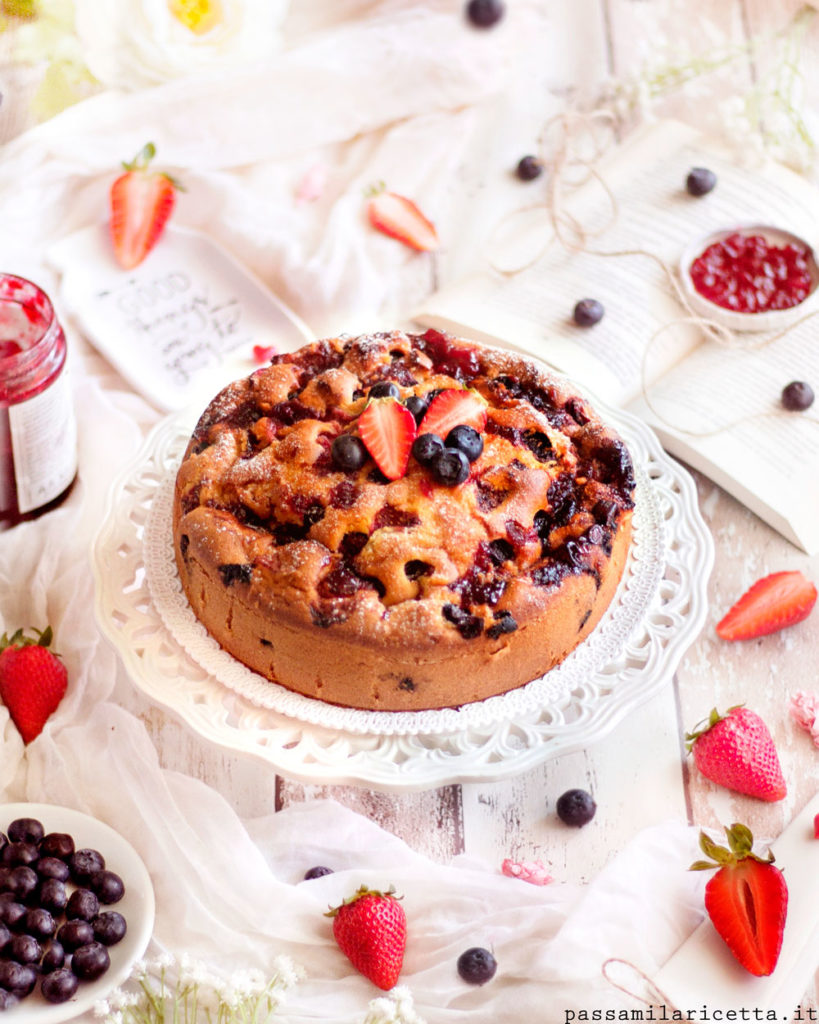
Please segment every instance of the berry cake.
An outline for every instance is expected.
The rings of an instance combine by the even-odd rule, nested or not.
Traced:
[[[178,470],[174,499],[174,546],[182,587],[196,616],[223,648],[257,673],[304,695],[347,707],[397,711],[459,706],[516,688],[554,667],[591,632],[616,593],[630,546],[634,483],[632,462],[625,444],[566,383],[518,355],[481,346],[431,330],[419,335],[394,332],[316,341],[227,386],[204,410]]]

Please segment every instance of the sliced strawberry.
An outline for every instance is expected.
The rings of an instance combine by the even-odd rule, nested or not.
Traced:
[[[409,409],[393,398],[377,398],[370,401],[358,420],[358,431],[361,439],[380,470],[390,480],[398,479],[405,474],[413,442],[417,433],[415,420]]]
[[[158,241],[175,206],[175,192],[180,186],[166,174],[148,171],[148,167],[155,154],[155,147],[149,142],[132,162],[123,164],[127,172],[115,180],[110,191],[110,231],[116,259],[123,268],[129,270],[140,264]]]
[[[413,201],[396,193],[381,191],[371,197],[368,204],[368,214],[371,224],[380,231],[414,249],[421,251],[435,251],[439,246],[439,240],[434,226],[421,212]]]
[[[764,859],[752,853],[753,837],[748,827],[737,823],[725,829],[730,849],[718,846],[703,832],[700,836],[700,847],[712,861],[698,861],[690,867],[694,870],[720,868],[705,888],[705,906],[714,926],[740,964],[755,976],[766,976],[772,973],[778,961],[782,943],[788,904],[788,889],[782,872],[774,866],[772,852]]]
[[[717,634],[724,639],[733,641],[753,638],[772,633],[803,620],[808,616],[817,600],[817,588],[798,571],[775,573],[759,580],[743,595],[716,626]]]
[[[451,429],[459,425],[469,425],[479,432],[485,428],[487,417],[487,402],[477,392],[466,389],[447,389],[435,396],[422,420],[418,430],[419,434],[435,434],[444,439]]]

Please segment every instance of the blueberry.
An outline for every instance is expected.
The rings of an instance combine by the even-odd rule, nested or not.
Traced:
[[[516,171],[517,177],[523,181],[530,181],[535,179],[541,175],[543,171],[543,165],[540,159],[533,155],[526,155],[520,159],[516,167]]]
[[[593,326],[599,322],[603,318],[605,310],[603,306],[598,300],[590,298],[584,298],[575,305],[573,312],[573,317],[574,321],[578,326],[587,327]]]
[[[383,381],[375,384],[368,390],[368,398],[400,398],[400,391],[398,387],[395,383],[387,381]]]
[[[91,849],[81,849],[72,854],[68,861],[72,879],[79,885],[85,885],[94,873],[105,868],[105,862],[103,857],[98,851]]]
[[[68,866],[64,861],[58,858],[45,855],[31,865],[41,880],[50,879],[56,879],[63,882],[69,881],[70,873]]]
[[[815,397],[813,389],[807,382],[801,381],[793,381],[786,386],[782,391],[781,400],[783,407],[790,411],[803,411],[809,408],[813,404]]]
[[[109,870],[102,870],[94,874],[90,880],[90,888],[97,897],[100,903],[109,904],[116,903],[123,897],[125,890],[124,884],[120,876]]]
[[[65,962],[65,951],[62,945],[56,939],[51,941],[43,956],[40,964],[42,973],[47,974],[62,967]]]
[[[16,928],[25,916],[26,908],[20,903],[13,900],[9,900],[0,902],[0,921],[12,929]]]
[[[457,962],[458,973],[462,979],[470,984],[483,985],[494,977],[497,969],[497,961],[491,952],[484,948],[478,947],[472,947],[460,955]]]
[[[11,959],[0,960],[0,987],[19,996],[29,994],[33,989],[37,979],[37,974],[33,966],[21,964]]]
[[[71,952],[94,941],[93,927],[90,922],[80,919],[68,920],[61,926],[57,934],[57,939],[67,952]]]
[[[18,842],[30,844],[35,846],[44,838],[44,829],[42,824],[39,820],[32,818],[18,818],[9,825],[8,832],[8,839],[13,842]]]
[[[45,836],[40,844],[39,848],[41,856],[55,857],[64,860],[68,860],[75,851],[75,845],[73,839],[70,835],[63,833],[50,833]]]
[[[52,937],[56,930],[56,925],[52,914],[47,910],[41,907],[34,907],[28,910],[23,921],[23,929],[29,935],[41,941]]]
[[[713,190],[717,182],[717,177],[715,173],[709,169],[701,167],[696,167],[691,169],[686,179],[686,189],[690,195],[697,197],[703,196]]]
[[[361,468],[367,460],[368,454],[365,446],[361,439],[350,434],[341,434],[333,440],[331,447],[331,454],[334,464],[339,468],[346,471],[355,471]]]
[[[413,443],[411,451],[415,459],[421,464],[427,466],[431,464],[444,450],[444,442],[438,435],[429,433],[417,435]]]
[[[127,922],[123,915],[115,911],[105,911],[97,916],[91,923],[93,928],[95,940],[107,946],[115,945],[125,936],[127,929]]]
[[[0,988],[0,1011],[9,1009],[18,1004],[20,998],[12,992],[5,990],[7,989]]]
[[[415,395],[411,395],[405,400],[404,404],[412,414],[417,424],[420,423],[427,410],[429,403],[428,398]]]
[[[68,900],[68,896],[65,883],[58,879],[48,878],[41,883],[37,897],[38,905],[53,915],[62,913],[66,908]]]
[[[71,969],[80,980],[87,981],[94,980],[106,972],[110,965],[110,956],[105,946],[98,942],[93,941],[74,950],[71,961]]]
[[[456,486],[462,483],[469,477],[470,465],[469,461],[464,453],[456,449],[445,448],[436,458],[430,467],[437,482],[447,486]]]
[[[79,888],[74,891],[68,901],[66,909],[66,916],[68,920],[78,919],[86,921],[92,920],[99,912],[99,900],[95,893],[85,888]]]
[[[469,20],[474,26],[484,28],[491,27],[501,20],[505,12],[505,6],[502,0],[469,0],[466,7],[466,13]]]
[[[304,880],[310,880],[324,876],[333,873],[333,869],[323,866],[315,866],[307,871],[304,876]]]
[[[570,789],[562,794],[557,801],[556,809],[558,817],[567,825],[579,827],[583,826],[592,820],[596,811],[596,804],[589,792],[579,789]]]
[[[13,936],[6,950],[6,955],[11,959],[21,964],[37,964],[42,956],[42,948],[39,942],[34,936],[26,934],[19,934]]]
[[[469,462],[474,462],[482,453],[484,445],[480,434],[472,426],[462,424],[456,426],[450,430],[445,439],[445,447],[461,451],[467,458]]]
[[[31,865],[39,859],[39,854],[36,845],[18,841],[14,841],[8,843],[3,849],[0,858],[3,864],[12,867],[20,865]]]
[[[35,871],[30,867],[26,865],[19,865],[12,870],[9,877],[8,884],[9,888],[21,902],[26,901],[35,891],[39,883],[38,877]]]
[[[41,983],[41,991],[44,998],[49,1002],[55,1004],[66,1002],[75,995],[79,986],[79,978],[70,968],[60,967],[45,975]]]
[[[12,934],[9,928],[4,924],[0,922],[0,953],[7,946],[11,939]]]

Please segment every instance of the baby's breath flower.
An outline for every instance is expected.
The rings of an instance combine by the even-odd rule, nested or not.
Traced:
[[[369,1003],[367,1016],[362,1024],[425,1024],[424,1020],[415,1010],[411,992],[406,986],[397,986],[385,996],[376,998]]]
[[[103,999],[95,1002],[93,1006],[93,1015],[96,1017],[104,1018],[109,1015],[111,1011],[111,1007],[108,1000]]]
[[[288,957],[277,958],[269,978],[258,968],[238,968],[228,979],[213,972],[205,964],[184,954],[178,961],[169,953],[163,953],[150,962],[139,964],[139,974],[132,973],[132,979],[139,987],[138,992],[119,990],[115,996],[96,1005],[95,1012],[109,1024],[263,1024],[274,1024],[281,997],[303,975],[303,971]]]

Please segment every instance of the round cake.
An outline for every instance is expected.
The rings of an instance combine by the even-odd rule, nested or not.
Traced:
[[[356,708],[397,711],[459,706],[519,687],[557,665],[594,629],[616,592],[629,551],[635,481],[630,455],[623,441],[567,383],[517,355],[430,330],[423,334],[395,332],[319,340],[227,386],[208,406],[193,432],[176,478],[173,520],[175,552],[181,583],[195,615],[224,649],[260,675],[309,697]]]

